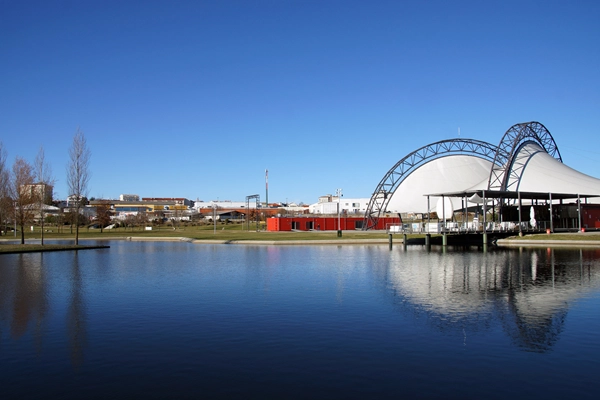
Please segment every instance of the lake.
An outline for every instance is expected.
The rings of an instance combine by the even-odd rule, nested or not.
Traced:
[[[600,365],[600,250],[500,249],[454,248],[374,245],[272,246],[195,244],[186,242],[110,241],[110,249],[44,253],[0,255],[0,385],[2,398],[288,398],[462,398],[598,398]]]

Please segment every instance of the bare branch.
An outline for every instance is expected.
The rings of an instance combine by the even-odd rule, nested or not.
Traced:
[[[67,182],[70,194],[75,203],[75,210],[78,216],[81,208],[83,198],[87,196],[88,186],[90,176],[89,165],[91,153],[87,146],[86,140],[82,131],[78,128],[73,139],[72,145],[69,150],[69,155],[70,159],[67,169]],[[78,244],[79,223],[77,221],[76,226],[76,234],[75,243]]]
[[[41,244],[44,245],[44,234],[45,212],[45,204],[52,204],[52,192],[54,184],[54,180],[52,176],[51,169],[45,158],[44,148],[41,146],[36,157],[34,164],[34,169],[37,182],[38,208],[41,226]]]
[[[21,158],[17,157],[12,169],[12,179],[10,189],[12,193],[12,198],[14,202],[16,223],[21,227],[21,244],[24,244],[24,229],[26,224],[33,220],[34,214],[34,207],[37,197],[34,188],[34,175],[32,167],[28,162]]]
[[[4,223],[6,228],[2,230],[5,232],[7,231],[6,227],[8,223],[8,218],[11,213],[12,209],[12,201],[10,197],[10,174],[6,166],[7,154],[2,142],[0,142],[0,224]]]

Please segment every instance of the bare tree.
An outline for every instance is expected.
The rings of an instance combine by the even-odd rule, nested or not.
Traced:
[[[91,153],[87,146],[86,140],[82,131],[78,128],[73,139],[72,145],[69,151],[70,162],[67,167],[67,182],[70,194],[75,199],[75,211],[78,217],[82,206],[83,198],[87,196],[88,185],[90,176],[89,169],[89,165]],[[79,220],[77,217],[75,243],[78,246],[79,238]]]
[[[144,210],[145,211],[139,210],[136,216],[136,223],[139,224],[140,228],[143,229],[143,227],[147,224],[148,220],[147,212]]]
[[[123,221],[125,228],[129,227],[131,229],[132,233],[136,222],[136,218],[133,214],[129,214],[127,215],[126,215]]]
[[[45,206],[52,203],[52,188],[54,184],[54,180],[52,177],[51,169],[45,158],[44,147],[40,147],[34,163],[34,166],[37,183],[38,208],[41,226],[41,244],[44,245],[44,234],[45,212]]]
[[[25,244],[24,229],[26,224],[33,220],[36,200],[37,197],[34,188],[34,174],[32,166],[28,162],[21,158],[17,157],[13,166],[11,186],[12,198],[14,202],[16,222],[21,229],[21,244]]]
[[[96,206],[96,215],[97,221],[100,227],[100,232],[102,233],[104,228],[110,224],[112,215],[111,210],[110,202],[107,200],[99,200]]]
[[[5,223],[4,232],[7,230],[6,225],[8,218],[8,216],[12,210],[12,201],[10,197],[10,192],[9,188],[10,176],[9,172],[6,166],[6,152],[3,146],[2,142],[0,142],[0,226],[3,222]]]

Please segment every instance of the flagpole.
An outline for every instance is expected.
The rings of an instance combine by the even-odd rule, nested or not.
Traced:
[[[268,169],[265,170],[265,175],[266,193],[266,200],[265,205],[267,209],[269,204],[268,201]]]

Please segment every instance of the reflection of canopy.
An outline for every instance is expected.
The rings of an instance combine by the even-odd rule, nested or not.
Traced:
[[[520,345],[536,351],[544,351],[552,345],[561,331],[568,304],[594,290],[600,289],[600,269],[595,269],[581,277],[579,269],[568,268],[566,264],[554,266],[554,255],[543,252],[532,252],[525,257],[517,252],[488,253],[481,265],[481,259],[475,258],[471,263],[466,253],[427,254],[425,266],[422,254],[418,250],[399,253],[397,261],[389,268],[388,277],[397,295],[401,296],[416,309],[423,309],[446,325],[461,321],[480,320],[486,327],[491,320],[501,320],[506,330]],[[581,285],[582,278],[587,281],[586,285]]]

